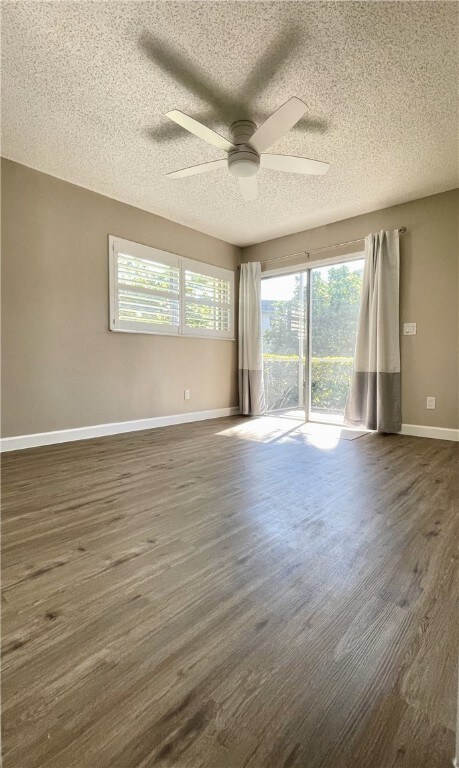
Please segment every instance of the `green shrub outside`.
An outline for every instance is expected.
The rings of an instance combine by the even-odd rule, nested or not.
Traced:
[[[313,357],[311,361],[311,409],[315,411],[323,411],[340,413],[344,412],[353,369],[353,357]],[[300,360],[299,355],[280,355],[268,352],[264,357],[264,369],[265,391],[268,410],[283,408],[297,407],[299,400],[298,364]]]

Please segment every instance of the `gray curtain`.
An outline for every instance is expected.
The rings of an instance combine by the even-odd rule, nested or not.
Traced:
[[[388,433],[401,431],[401,400],[399,322],[399,234],[397,230],[368,235],[365,239],[365,260],[361,304],[359,316],[354,367],[350,391],[345,411],[345,421],[349,424]]]
[[[265,403],[263,379],[262,330],[261,295],[261,266],[259,262],[252,262],[241,265],[240,272],[239,307],[239,405],[241,414],[248,415],[259,415],[265,412]]]

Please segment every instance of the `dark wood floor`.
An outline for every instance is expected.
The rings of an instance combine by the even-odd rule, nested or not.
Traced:
[[[454,747],[458,614],[457,443],[407,437],[367,435],[355,440],[311,441],[288,424],[280,431],[272,423],[225,419],[6,454],[3,459],[3,768],[147,768],[171,766],[197,768],[450,768]]]

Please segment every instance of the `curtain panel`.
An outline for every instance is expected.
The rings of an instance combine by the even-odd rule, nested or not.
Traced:
[[[345,421],[349,424],[388,433],[401,431],[401,391],[399,321],[399,235],[397,230],[368,235],[365,239],[365,259],[361,302],[358,325],[354,368],[349,395],[345,411]]]
[[[263,379],[262,330],[261,295],[261,266],[259,262],[250,262],[241,265],[240,272],[239,295],[239,347],[238,351],[239,405],[241,414],[248,415],[259,415],[265,412],[265,403]]]

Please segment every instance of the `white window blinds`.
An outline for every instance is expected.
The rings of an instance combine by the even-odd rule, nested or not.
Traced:
[[[110,238],[112,251],[111,258],[111,328],[118,331],[178,333],[180,326],[180,272],[179,257],[134,243]]]
[[[234,273],[228,270],[194,261],[166,252],[117,238],[109,237],[110,265],[110,326],[111,330],[144,333],[181,334],[219,338],[233,338]]]
[[[184,266],[184,333],[191,334],[198,332],[202,335],[225,337],[231,337],[232,331],[232,310],[233,274],[227,270],[222,270],[211,265],[197,264],[192,264],[187,260]]]

